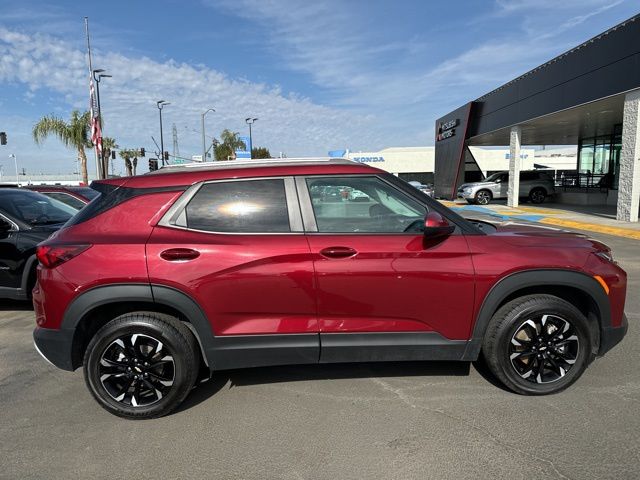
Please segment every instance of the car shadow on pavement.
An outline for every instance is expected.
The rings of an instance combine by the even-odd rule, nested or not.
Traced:
[[[33,304],[29,301],[5,300],[0,300],[0,311],[26,311],[33,310]]]
[[[228,385],[228,389],[238,386],[244,386],[303,381],[393,377],[432,376],[468,376],[470,372],[470,362],[428,362],[390,362],[327,364],[321,364],[286,366],[252,368],[214,372],[211,379],[198,385],[190,394],[176,412],[187,410],[205,401]]]

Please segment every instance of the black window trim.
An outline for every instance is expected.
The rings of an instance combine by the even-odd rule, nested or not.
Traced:
[[[165,227],[194,232],[218,235],[303,235],[304,231],[300,206],[293,176],[262,176],[260,177],[231,178],[204,181],[191,185],[181,196],[167,211],[156,225]],[[290,232],[224,232],[209,230],[205,230],[190,228],[186,225],[186,208],[191,200],[204,185],[216,183],[245,182],[260,180],[284,180],[285,195],[289,220]]]
[[[357,174],[328,174],[302,175],[295,177],[306,234],[319,235],[356,235],[360,236],[367,235],[383,236],[387,235],[396,236],[416,236],[416,232],[318,232],[315,216],[306,180],[314,178],[338,177],[342,178],[351,177],[376,177],[394,189],[413,199],[425,207],[426,212],[436,211],[457,227],[452,235],[487,235],[483,231],[476,227],[470,222],[432,198],[390,173],[366,173]]]

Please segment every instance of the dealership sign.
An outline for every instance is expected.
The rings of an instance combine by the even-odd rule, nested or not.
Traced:
[[[436,140],[439,141],[449,138],[455,135],[455,128],[459,123],[459,119],[453,119],[445,122],[441,122],[438,127],[438,131],[437,135]]]
[[[374,156],[370,157],[354,157],[353,160],[357,162],[364,163],[380,162],[384,162],[385,161],[383,157],[381,156]]]

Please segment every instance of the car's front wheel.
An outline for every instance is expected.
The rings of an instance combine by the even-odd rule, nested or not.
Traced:
[[[490,321],[483,343],[483,353],[488,366],[494,375],[508,388],[516,393],[528,395],[539,395],[556,393],[566,388],[579,378],[587,367],[591,354],[591,337],[587,320],[581,312],[571,304],[560,298],[550,295],[529,295],[514,300],[506,304],[498,310]]]
[[[540,204],[544,202],[547,195],[546,191],[542,188],[535,188],[530,192],[529,197],[530,201],[535,204]]]
[[[118,416],[135,419],[153,418],[165,415],[175,409],[185,398],[194,385],[198,371],[198,360],[195,340],[189,329],[177,320],[167,316],[150,312],[137,312],[123,315],[109,322],[96,333],[87,347],[84,359],[84,374],[86,383],[93,396],[103,408]]]
[[[475,195],[474,197],[475,203],[481,205],[485,205],[489,204],[492,199],[492,195],[490,191],[485,189],[481,190],[479,190]]]

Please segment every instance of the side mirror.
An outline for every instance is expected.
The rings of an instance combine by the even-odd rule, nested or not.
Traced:
[[[455,229],[455,225],[451,225],[441,214],[435,211],[430,211],[425,218],[424,236],[431,238],[436,238],[451,235]]]

